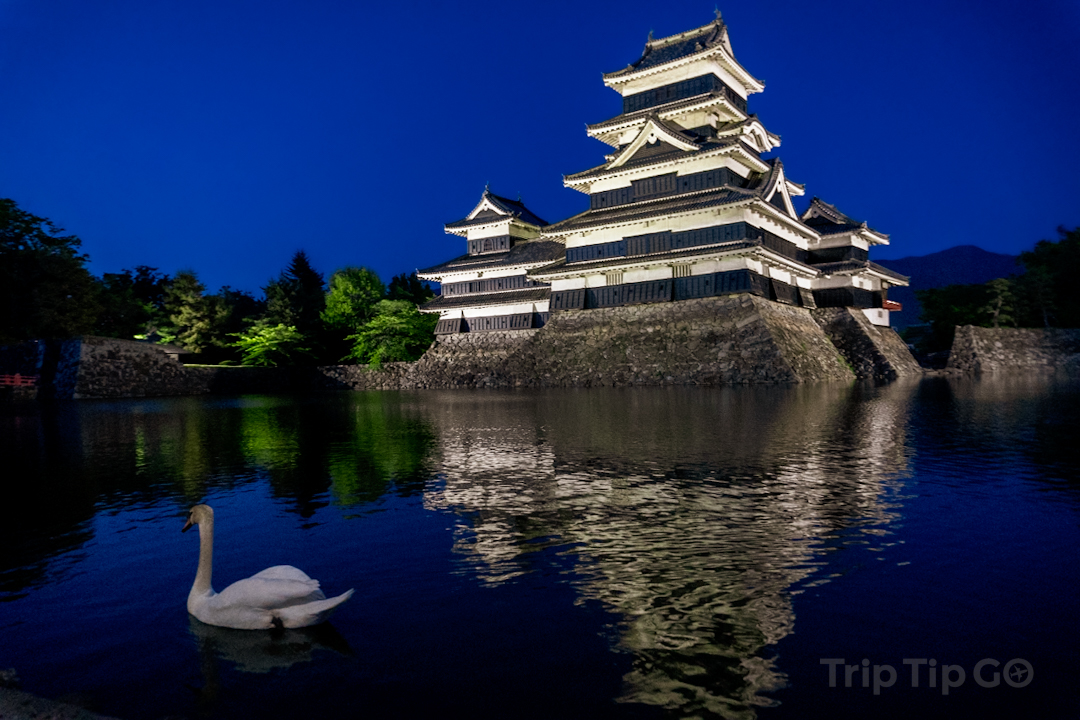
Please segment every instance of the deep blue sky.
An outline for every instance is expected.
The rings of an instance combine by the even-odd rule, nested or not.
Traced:
[[[713,2],[356,3],[213,0],[0,0],[0,194],[80,236],[97,274],[145,263],[169,273],[192,267],[213,291],[224,284],[257,292],[302,247],[325,275],[344,265],[369,265],[385,278],[461,254],[465,242],[441,229],[470,211],[488,181],[494,192],[523,199],[538,215],[553,222],[585,209],[586,197],[562,186],[561,176],[600,164],[607,147],[585,135],[584,126],[618,114],[619,96],[602,85],[601,75],[637,59],[650,28],[659,38],[712,20]],[[722,2],[737,59],[768,86],[749,105],[784,142],[778,151],[791,178],[828,202],[892,236],[893,246],[874,253],[878,259],[920,255],[964,243],[1013,254],[1080,222],[1080,7],[1074,0],[944,0],[799,2]]]

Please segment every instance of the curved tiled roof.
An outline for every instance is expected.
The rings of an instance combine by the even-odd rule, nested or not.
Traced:
[[[806,224],[823,236],[866,230],[881,237],[888,238],[888,235],[870,228],[867,223],[856,220],[839,211],[835,206],[825,202],[815,196],[811,201],[809,208],[803,213],[800,219]]]
[[[483,255],[464,255],[437,266],[417,271],[421,275],[435,275],[453,272],[462,272],[477,271],[492,268],[547,264],[563,255],[565,250],[564,243],[552,240],[531,240],[517,242],[510,250],[503,253]]]
[[[515,218],[527,223],[542,227],[548,223],[533,213],[519,200],[515,201],[496,195],[485,189],[481,201],[486,200],[503,213],[501,217],[497,214],[489,214],[484,217],[484,212],[477,217],[472,219],[467,218],[446,224],[446,228],[458,228],[499,222],[508,218]]]
[[[435,311],[466,307],[480,307],[544,301],[550,298],[550,287],[544,287],[494,293],[483,293],[458,296],[449,298],[440,296],[422,305],[421,309],[425,311]]]
[[[823,274],[837,274],[847,272],[857,272],[865,270],[871,270],[875,272],[895,279],[900,282],[907,284],[910,278],[878,264],[868,260],[846,260],[842,261],[816,264],[812,266]]]
[[[718,16],[715,21],[699,28],[677,35],[654,40],[650,37],[640,59],[621,70],[603,74],[605,78],[613,78],[675,61],[713,47],[723,42],[727,27]]]
[[[717,150],[741,144],[744,149],[755,157],[759,157],[760,153],[748,145],[738,137],[711,138],[701,147],[695,150],[674,152],[654,155],[637,160],[632,159],[625,163],[616,167],[610,167],[610,162],[584,171],[564,176],[564,181],[569,182],[601,177],[609,173],[614,173],[669,161],[674,158],[691,158]]]
[[[589,210],[545,228],[546,233],[563,233],[613,223],[630,222],[668,214],[751,200],[760,197],[756,190],[722,186],[714,189],[666,197],[661,199],[638,202],[603,209]]]
[[[699,246],[689,248],[636,255],[617,256],[589,261],[568,263],[564,260],[528,272],[530,277],[542,278],[546,276],[559,274],[567,270],[573,271],[598,269],[623,264],[632,264],[636,262],[653,262],[660,260],[677,259],[705,255],[715,252],[727,252],[753,248],[763,245],[760,240],[740,240],[730,242]]]
[[[600,132],[608,128],[634,122],[644,118],[651,113],[662,114],[714,100],[728,100],[722,91],[712,91],[681,100],[677,100],[636,111],[624,113],[604,121],[586,126],[587,132]]]

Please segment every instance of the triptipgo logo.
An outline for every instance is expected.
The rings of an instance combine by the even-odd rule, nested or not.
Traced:
[[[879,695],[882,688],[891,688],[902,675],[892,664],[871,665],[869,659],[864,658],[859,663],[848,665],[844,658],[822,658],[819,663],[828,666],[829,687],[838,687],[841,681],[846,688],[854,687],[860,681],[863,688],[872,687],[874,695]],[[917,658],[904,658],[902,664],[910,667],[910,687],[940,688],[942,695],[948,695],[950,690],[961,687],[970,676],[961,665],[938,665],[937,659]],[[1034,674],[1032,664],[1021,658],[1012,659],[1003,665],[994,658],[985,658],[976,663],[970,674],[978,686],[985,688],[995,688],[1003,682],[1013,688],[1025,687],[1032,682]]]

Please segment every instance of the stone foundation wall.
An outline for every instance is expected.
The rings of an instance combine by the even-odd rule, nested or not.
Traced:
[[[42,381],[47,383],[48,396],[58,399],[84,399],[196,395],[212,393],[232,394],[236,393],[287,392],[295,387],[295,379],[290,369],[233,367],[186,367],[154,344],[121,339],[84,336],[53,344],[45,353],[47,366],[51,354],[55,363],[54,369],[45,368]]]
[[[377,371],[363,366],[332,366],[298,369],[184,366],[155,345],[111,338],[81,337],[50,347],[56,362],[50,384],[56,398],[105,398],[183,395],[442,388],[569,387],[656,385],[725,385],[846,381],[858,378],[892,379],[920,371],[896,333],[872,326],[860,312],[841,309],[811,311],[768,301],[748,293],[667,303],[647,304],[553,313],[544,328],[442,335],[416,363],[389,363]]]
[[[684,301],[553,313],[548,323],[540,329],[443,336],[406,374],[402,388],[502,387],[572,387],[654,385],[715,385],[806,382],[853,379],[851,370],[807,310],[785,306],[747,294]]]
[[[889,382],[898,378],[921,375],[923,371],[902,338],[892,329],[873,325],[862,311],[854,308],[821,308],[812,311],[813,316],[836,347],[850,364],[857,377]]]
[[[1080,330],[1050,328],[1044,329],[992,328],[962,326],[956,328],[947,368],[963,372],[990,373],[1013,370],[1032,369],[1052,370],[1061,369],[1074,373],[1080,372]]]
[[[382,390],[401,389],[414,363],[396,362],[385,364],[378,370],[358,365],[323,366],[314,369],[312,373],[306,374],[302,381],[305,389],[317,392],[349,390],[361,391],[366,390]]]

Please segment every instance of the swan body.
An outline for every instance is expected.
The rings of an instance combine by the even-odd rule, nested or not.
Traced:
[[[318,582],[295,567],[284,565],[270,567],[248,578],[231,584],[220,593],[216,593],[211,585],[214,524],[213,509],[206,505],[197,505],[192,508],[182,532],[194,525],[199,525],[200,549],[198,570],[187,601],[187,609],[197,620],[210,625],[238,629],[300,628],[315,625],[325,621],[335,608],[352,596],[352,589],[338,596],[327,599]]]

